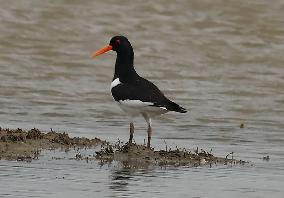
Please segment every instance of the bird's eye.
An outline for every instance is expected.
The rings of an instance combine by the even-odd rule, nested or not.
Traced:
[[[115,41],[116,45],[119,45],[120,44],[120,40],[118,39],[116,40]]]

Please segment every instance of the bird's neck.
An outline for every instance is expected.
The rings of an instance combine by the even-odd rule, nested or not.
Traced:
[[[115,71],[113,80],[114,79],[119,78],[120,82],[125,83],[126,83],[130,80],[135,76],[137,75],[137,74],[134,68],[134,54],[133,49],[129,49],[122,52],[118,52],[117,55],[115,66]]]

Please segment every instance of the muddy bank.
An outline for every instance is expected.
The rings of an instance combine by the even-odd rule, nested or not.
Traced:
[[[179,148],[162,150],[154,150],[153,148],[149,149],[145,145],[129,144],[124,144],[120,141],[114,144],[98,139],[99,138],[90,139],[82,137],[75,137],[71,138],[67,133],[60,133],[52,131],[44,133],[37,129],[32,129],[28,131],[20,129],[11,130],[11,129],[0,129],[0,159],[24,161],[30,161],[34,159],[38,159],[40,152],[44,149],[56,149],[60,148],[67,149],[90,149],[100,145],[102,146],[98,151],[91,155],[85,156],[79,152],[69,160],[86,160],[87,162],[91,160],[99,160],[99,162],[103,164],[110,163],[114,161],[123,164],[123,166],[135,168],[146,167],[150,165],[167,166],[167,165],[174,166],[195,166],[221,164],[245,164],[245,161],[233,159],[233,152],[224,157],[216,157],[211,152],[207,152],[201,149],[197,149],[193,151]],[[57,160],[61,158],[53,158]]]
[[[51,130],[50,132],[45,133],[35,128],[28,131],[23,130],[18,128],[14,130],[8,129],[4,129],[0,128],[0,159],[16,160],[21,161],[29,161],[33,159],[37,159],[39,154],[41,150],[46,149],[52,149],[63,148],[67,149],[72,147],[76,148],[77,147],[93,147],[106,142],[97,138],[91,139],[86,138],[82,137],[81,138],[77,137],[72,138],[66,133],[59,133]]]
[[[100,151],[96,152],[96,158],[100,160],[104,164],[114,161],[120,162],[125,166],[137,168],[144,167],[149,165],[168,166],[203,166],[208,165],[208,166],[224,164],[225,165],[236,165],[238,164],[243,165],[248,163],[248,162],[241,160],[234,159],[233,154],[234,153],[230,153],[224,157],[218,157],[214,156],[211,152],[207,152],[202,149],[197,149],[193,151],[190,151],[184,148],[182,150],[181,148],[161,150],[148,149],[145,145],[129,144],[128,143],[124,144],[119,143],[114,145],[106,144],[103,145]]]

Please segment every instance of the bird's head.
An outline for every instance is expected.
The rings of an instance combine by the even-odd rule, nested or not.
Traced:
[[[110,41],[110,43],[106,46],[100,49],[92,54],[92,58],[94,58],[108,51],[112,50],[117,52],[118,53],[123,53],[125,51],[129,51],[127,50],[132,49],[132,47],[130,43],[126,37],[122,36],[114,36]]]

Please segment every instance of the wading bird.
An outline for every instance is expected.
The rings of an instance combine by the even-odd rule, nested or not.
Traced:
[[[134,130],[133,118],[139,116],[143,116],[146,121],[148,125],[147,133],[148,135],[147,147],[150,148],[151,136],[152,132],[151,123],[151,118],[172,111],[183,113],[187,112],[184,108],[175,103],[170,100],[151,82],[139,76],[135,70],[134,65],[134,54],[133,49],[130,43],[126,37],[122,36],[114,36],[110,41],[109,45],[106,46],[95,52],[92,56],[92,59],[106,52],[111,50],[116,51],[117,55],[113,80],[110,87],[112,96],[117,103],[120,107],[130,118],[130,133],[129,144],[133,143],[132,142]]]

